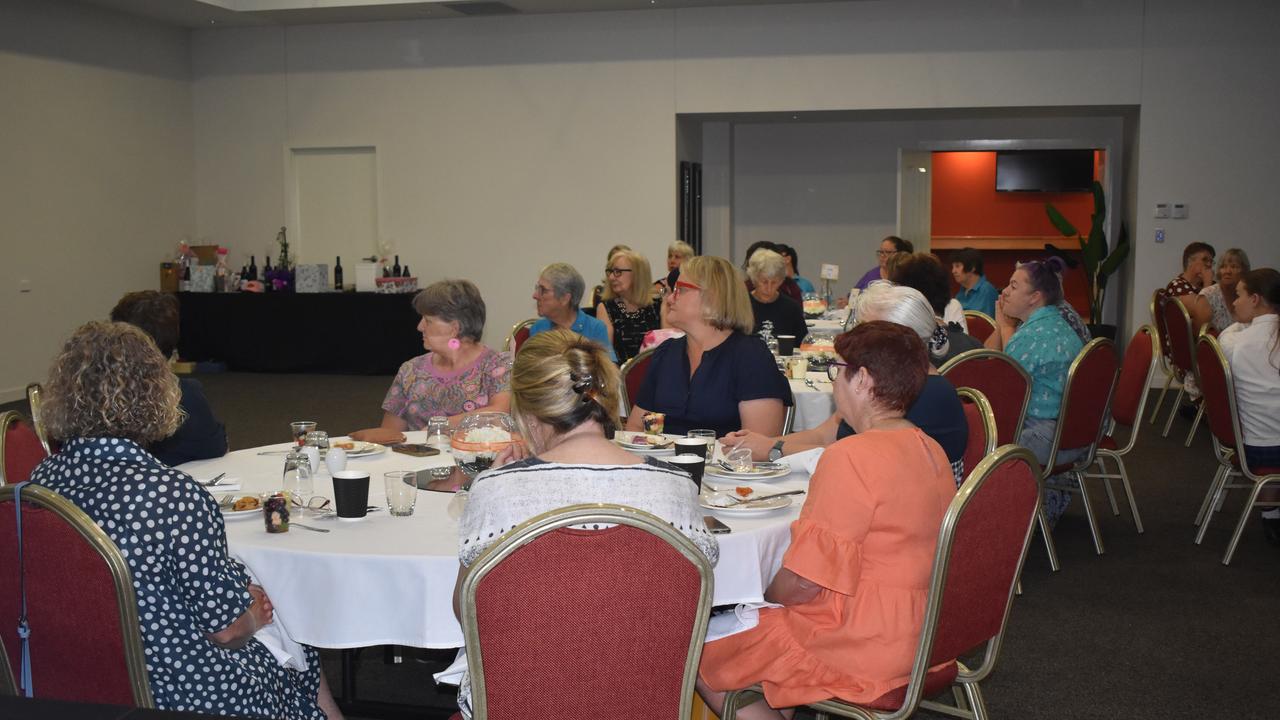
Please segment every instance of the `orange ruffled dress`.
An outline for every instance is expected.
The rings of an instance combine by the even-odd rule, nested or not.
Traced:
[[[701,677],[714,689],[724,691],[761,684],[770,706],[783,708],[834,698],[864,704],[907,682],[919,638],[940,523],[955,493],[955,482],[942,447],[916,428],[868,432],[846,438],[829,447],[818,462],[802,512],[791,528],[791,544],[783,559],[783,566],[823,587],[816,598],[802,605],[761,610],[758,627],[705,645],[700,668]]]

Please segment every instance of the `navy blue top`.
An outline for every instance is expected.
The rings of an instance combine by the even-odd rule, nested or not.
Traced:
[[[790,387],[764,343],[758,338],[735,331],[721,344],[705,352],[695,373],[690,377],[687,337],[671,339],[658,346],[634,404],[648,411],[666,413],[664,432],[682,435],[693,429],[712,429],[718,437],[741,428],[738,404],[745,401],[775,398],[790,406],[792,402]]]
[[[226,454],[228,447],[225,426],[217,420],[199,382],[189,378],[179,378],[181,393],[180,407],[186,412],[186,418],[174,435],[153,444],[149,449],[150,453],[166,465],[172,467],[194,460],[220,457]]]
[[[166,467],[134,442],[116,438],[77,438],[66,441],[59,452],[45,459],[33,472],[30,480],[57,492],[87,514],[113,540],[128,564],[135,591],[149,683],[157,708],[168,710],[191,710],[249,718],[286,718],[290,720],[324,720],[316,699],[320,677],[319,654],[304,646],[307,669],[301,672],[280,666],[266,646],[254,638],[236,651],[216,646],[205,635],[227,629],[252,603],[245,568],[228,554],[224,522],[214,496],[198,485],[188,474]]]
[[[920,394],[904,416],[940,445],[952,463],[963,459],[968,439],[968,426],[963,407],[953,384],[942,375],[929,375]],[[854,430],[842,419],[837,432],[837,440],[855,434]]]

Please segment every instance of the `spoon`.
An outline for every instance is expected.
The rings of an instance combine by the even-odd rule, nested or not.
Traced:
[[[327,529],[318,528],[296,522],[290,522],[290,527],[298,527],[309,530],[314,532],[323,533],[328,533],[331,531]]]

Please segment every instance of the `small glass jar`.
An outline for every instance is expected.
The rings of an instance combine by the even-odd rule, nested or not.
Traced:
[[[264,521],[267,533],[283,533],[289,531],[289,518],[290,514],[288,501],[284,493],[277,492],[266,498],[263,504]]]
[[[447,453],[451,445],[451,434],[446,416],[433,416],[429,420],[426,430],[426,437],[425,444],[430,447],[438,449],[442,453]]]

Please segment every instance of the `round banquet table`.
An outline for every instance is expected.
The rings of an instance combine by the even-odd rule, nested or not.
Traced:
[[[832,384],[825,371],[807,373],[808,384],[801,380],[789,379],[796,410],[792,428],[793,432],[811,429],[820,425],[835,413],[835,405],[832,393]]]
[[[452,464],[450,456],[414,457],[389,451],[348,460],[348,468],[370,472],[369,505],[384,508],[354,523],[295,511],[291,520],[330,530],[322,534],[295,527],[282,534],[267,534],[261,512],[225,520],[230,553],[245,564],[253,578],[264,587],[275,607],[275,617],[289,637],[298,642],[324,648],[350,648],[389,644],[428,648],[462,647],[462,631],[451,609],[457,570],[457,522],[448,515],[453,494],[419,490],[414,515],[394,518],[386,512],[382,473],[397,470],[420,470]],[[747,517],[716,513],[733,531],[719,536],[720,558],[715,570],[714,605],[760,601],[789,544],[789,525],[798,515],[804,496],[798,496],[790,507],[767,515]],[[240,482],[240,490],[210,489],[217,496],[255,494],[279,489],[287,443],[231,452],[222,458],[194,461],[177,467],[202,482],[226,472],[225,483]],[[790,475],[767,482],[781,491],[808,487],[808,473],[797,467]],[[332,482],[324,468],[315,479],[315,494],[332,498]],[[408,442],[424,442],[424,432],[410,432]]]

